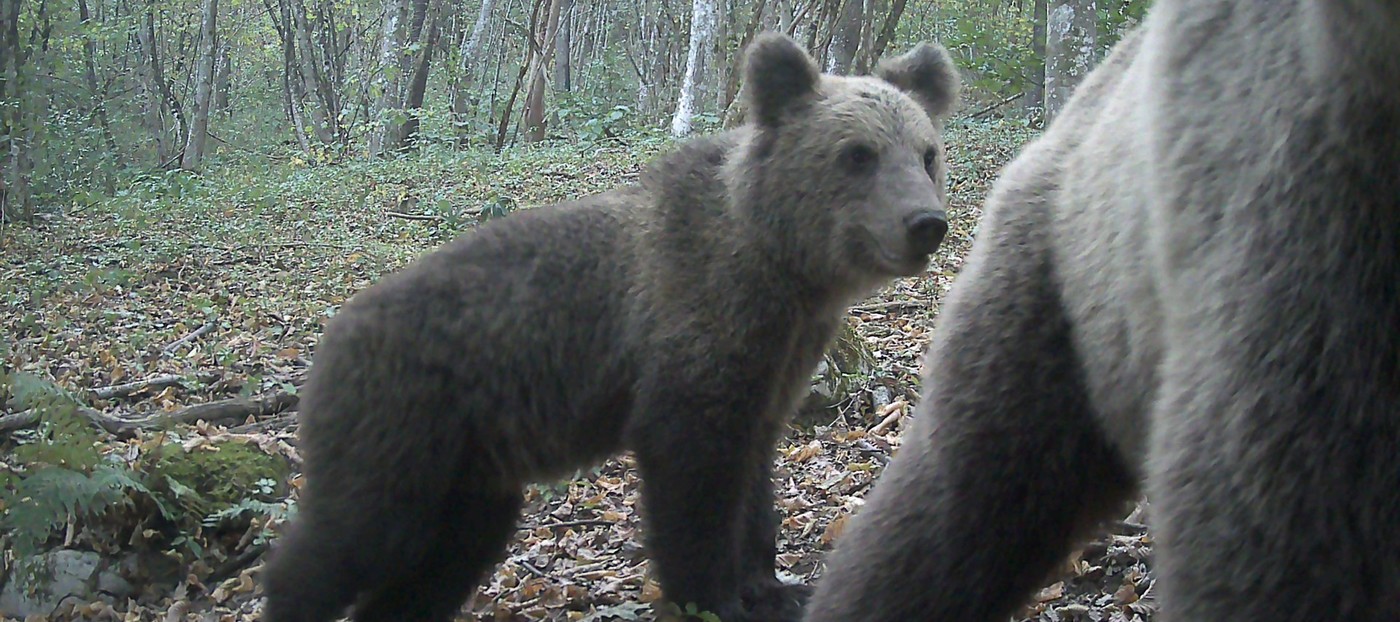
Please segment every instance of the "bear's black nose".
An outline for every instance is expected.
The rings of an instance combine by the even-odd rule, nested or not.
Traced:
[[[906,218],[911,253],[926,254],[931,254],[939,247],[947,232],[947,222],[945,213],[941,211],[927,211],[916,213]]]

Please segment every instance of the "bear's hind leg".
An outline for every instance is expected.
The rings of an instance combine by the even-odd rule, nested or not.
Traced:
[[[448,622],[456,616],[490,570],[503,558],[509,541],[514,532],[523,500],[521,493],[473,491],[460,491],[446,497],[436,524],[421,526],[435,534],[431,549],[415,565],[362,599],[353,615],[355,622],[407,621],[430,622]]]

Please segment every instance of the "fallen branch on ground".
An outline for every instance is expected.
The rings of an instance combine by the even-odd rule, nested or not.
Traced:
[[[202,421],[213,422],[244,419],[250,416],[259,417],[278,413],[297,404],[300,399],[297,395],[285,392],[279,392],[262,398],[238,398],[193,405],[172,413],[155,415],[136,422],[140,428],[153,428],[167,423],[181,423],[186,424]]]
[[[204,581],[205,585],[215,586],[236,575],[244,569],[250,566],[260,558],[268,550],[269,545],[266,541],[251,546],[238,555],[228,560],[212,572]]]
[[[860,313],[881,311],[925,308],[929,306],[929,303],[920,301],[910,300],[897,300],[885,302],[863,305],[859,305],[851,307],[850,311],[854,313]]]
[[[283,415],[262,421],[239,425],[229,428],[228,432],[238,434],[263,433],[271,431],[284,429],[291,426],[297,419],[297,415],[295,413]]]
[[[183,376],[171,374],[158,376],[144,380],[127,383],[95,388],[89,391],[89,399],[108,399],[124,397],[149,389],[160,389],[165,387],[182,385],[184,380]]]
[[[164,347],[162,352],[166,355],[170,355],[182,345],[192,341],[212,330],[216,325],[216,319],[210,319],[203,325],[189,334]]]
[[[76,411],[110,434],[122,435],[141,430],[157,429],[172,424],[189,424],[201,421],[218,422],[245,419],[250,416],[257,417],[279,413],[297,404],[299,397],[293,393],[279,392],[262,398],[238,398],[193,405],[171,413],[158,413],[138,419],[125,419],[88,407],[79,407]],[[0,434],[36,425],[39,421],[38,412],[33,409],[0,417]]]
[[[29,427],[38,423],[38,412],[34,409],[27,410],[2,416],[0,416],[0,434],[8,433],[12,431]]]
[[[444,219],[441,216],[428,214],[415,214],[400,212],[386,210],[384,213],[386,216],[414,221],[439,221]]]

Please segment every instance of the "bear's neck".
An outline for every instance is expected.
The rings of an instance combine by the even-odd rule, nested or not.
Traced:
[[[670,269],[681,273],[704,292],[731,290],[738,295],[776,297],[800,313],[825,315],[835,309],[838,314],[852,296],[834,286],[842,280],[824,277],[812,268],[827,263],[809,256],[814,250],[795,248],[795,236],[790,223],[762,221],[766,214],[777,218],[779,212],[753,203],[753,193],[732,178],[743,174],[741,161],[754,138],[754,130],[744,127],[711,136],[692,139],[653,163],[642,176],[642,185],[649,198],[646,240],[640,242],[651,250],[641,256],[664,257]]]

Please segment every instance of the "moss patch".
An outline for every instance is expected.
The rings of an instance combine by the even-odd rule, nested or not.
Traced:
[[[203,515],[227,509],[248,499],[271,501],[286,495],[285,483],[290,472],[289,466],[284,459],[266,454],[249,444],[238,442],[223,442],[209,445],[187,452],[177,445],[169,445],[166,452],[157,462],[152,471],[157,478],[167,480],[180,504]]]

